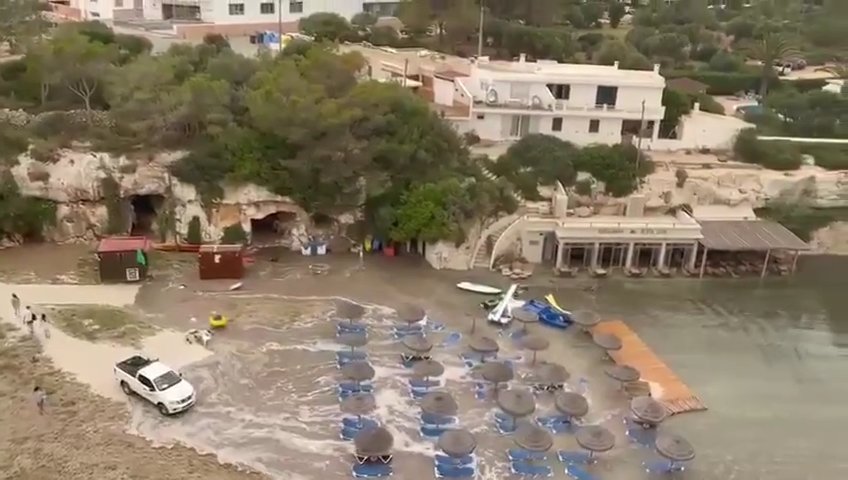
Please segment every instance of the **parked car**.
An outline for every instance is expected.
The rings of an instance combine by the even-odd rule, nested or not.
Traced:
[[[125,394],[130,395],[135,394],[155,405],[162,415],[171,415],[188,410],[196,403],[195,391],[192,385],[179,374],[169,367],[157,360],[136,355],[116,364],[114,368],[114,374]]]

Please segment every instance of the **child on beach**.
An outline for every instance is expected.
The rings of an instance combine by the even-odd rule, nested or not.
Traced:
[[[39,414],[42,415],[45,413],[45,406],[47,398],[46,392],[38,386],[35,386],[33,393],[34,400],[39,411]]]
[[[18,296],[14,293],[12,293],[11,300],[11,302],[15,318],[19,318],[20,316],[20,300]]]

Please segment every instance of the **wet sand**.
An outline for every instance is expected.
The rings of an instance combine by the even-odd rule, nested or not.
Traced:
[[[432,443],[421,440],[416,432],[418,408],[408,396],[404,384],[408,374],[398,363],[399,345],[388,333],[395,320],[392,309],[410,301],[426,306],[430,317],[445,324],[448,330],[466,335],[472,314],[480,317],[479,297],[455,290],[455,282],[469,280],[505,286],[505,280],[487,272],[435,272],[406,259],[366,258],[366,270],[358,270],[356,258],[332,257],[328,276],[309,275],[307,258],[283,256],[278,264],[261,258],[239,292],[226,292],[232,281],[198,282],[190,261],[162,271],[138,293],[137,303],[160,326],[183,330],[196,327],[212,309],[230,314],[236,321],[209,346],[215,354],[183,369],[201,393],[197,407],[188,414],[166,420],[142,402],[131,401],[130,430],[159,444],[182,443],[230,462],[242,463],[282,479],[348,478],[350,445],[337,439],[340,415],[334,388],[338,380],[334,362],[334,308],[340,296],[368,305],[365,321],[372,329],[370,352],[377,371],[378,417],[394,430],[396,443],[395,479],[432,478]],[[848,264],[806,258],[798,278],[766,281],[603,280],[595,295],[583,290],[592,280],[530,279],[532,297],[553,291],[566,309],[593,309],[605,317],[624,319],[706,403],[710,411],[673,416],[661,428],[686,435],[698,450],[698,459],[680,478],[704,480],[747,479],[845,478],[848,467],[841,454],[841,433],[848,425],[842,406],[848,390],[844,372],[845,323],[841,316],[848,304],[836,286],[848,270]],[[603,423],[616,433],[618,445],[594,470],[602,478],[616,480],[647,478],[639,464],[655,455],[628,442],[620,419],[627,402],[601,372],[606,364],[589,340],[575,330],[559,331],[534,327],[552,340],[552,348],[539,357],[564,364],[572,374],[571,389],[586,390],[591,403],[590,423]],[[459,398],[461,423],[478,434],[483,478],[506,478],[503,452],[512,442],[493,433],[490,416],[495,404],[473,398],[470,378],[458,359],[462,345],[438,349],[434,357],[448,366],[446,389]],[[506,337],[499,337],[506,358],[521,356]],[[555,449],[576,449],[572,436],[556,438]],[[539,398],[538,414],[552,413],[551,399]],[[526,359],[519,361],[519,374],[530,371]],[[498,332],[480,321],[479,328],[496,336]],[[557,478],[565,478],[560,465],[553,463]],[[434,333],[437,343],[447,334]]]

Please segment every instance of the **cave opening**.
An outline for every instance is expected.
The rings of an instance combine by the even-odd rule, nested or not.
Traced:
[[[164,202],[163,195],[153,194],[151,195],[135,195],[130,198],[130,203],[132,210],[131,235],[138,236],[149,236],[153,234],[156,227],[156,221],[160,210]]]
[[[297,217],[296,213],[292,212],[279,211],[270,214],[259,219],[251,219],[251,242],[255,245],[281,245],[288,239],[288,235],[292,222],[296,221]]]

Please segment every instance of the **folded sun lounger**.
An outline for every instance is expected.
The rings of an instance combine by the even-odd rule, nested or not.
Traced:
[[[510,461],[513,462],[543,461],[547,459],[546,453],[540,452],[536,452],[520,449],[514,448],[516,449],[509,449],[507,452],[507,456]]]
[[[477,469],[472,466],[452,465],[436,463],[435,468],[435,476],[438,478],[476,478]]]
[[[595,476],[591,474],[583,468],[574,463],[566,464],[565,473],[572,478],[576,480],[596,480]]]
[[[466,456],[457,458],[448,456],[448,455],[437,453],[435,456],[435,460],[436,464],[440,464],[456,466],[470,466],[476,464],[476,458],[472,455],[466,455]]]
[[[368,463],[354,465],[352,469],[353,476],[357,478],[378,478],[387,477],[392,474],[392,467],[388,464],[370,462]]]

